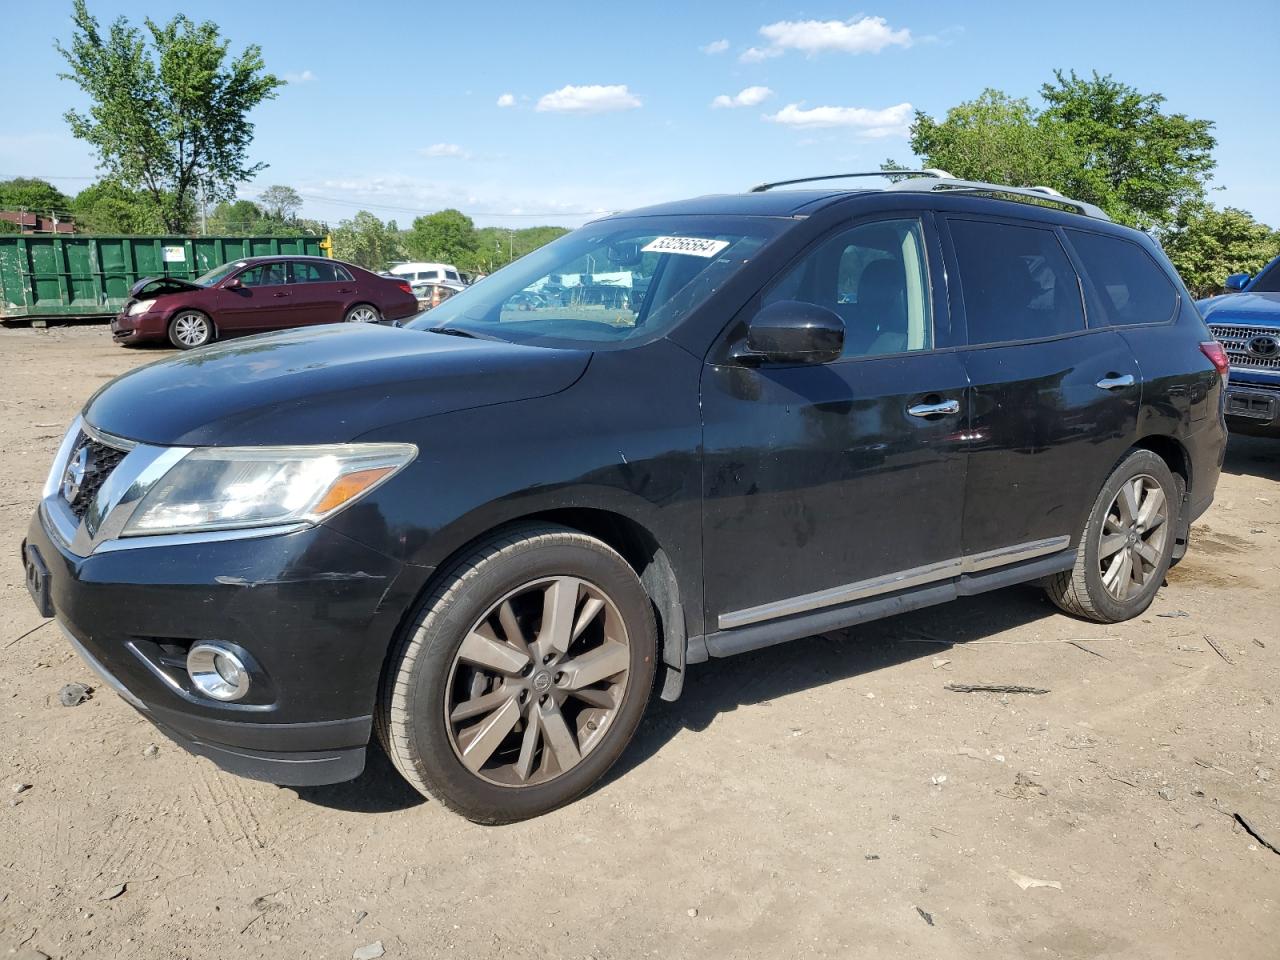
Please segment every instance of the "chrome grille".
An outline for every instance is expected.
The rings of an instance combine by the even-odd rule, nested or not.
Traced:
[[[62,478],[61,492],[77,519],[83,519],[102,486],[124,458],[126,452],[103,443],[81,432],[74,445]]]
[[[1269,370],[1280,370],[1280,329],[1269,327],[1242,325],[1210,324],[1209,328],[1214,337],[1223,345],[1231,365],[1236,367]],[[1263,356],[1249,345],[1257,338],[1265,338],[1278,345]]]

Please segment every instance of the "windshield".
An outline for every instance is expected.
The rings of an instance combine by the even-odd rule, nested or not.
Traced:
[[[196,284],[207,287],[214,285],[229,274],[238,269],[246,265],[246,261],[236,261],[213,268],[193,281]]]
[[[1280,292],[1280,258],[1277,258],[1259,274],[1250,286],[1250,292],[1265,293],[1275,293]]]
[[[603,346],[663,335],[701,305],[783,228],[781,221],[738,217],[646,217],[608,220],[585,226],[508,265],[406,325],[418,329],[440,328],[513,342]]]

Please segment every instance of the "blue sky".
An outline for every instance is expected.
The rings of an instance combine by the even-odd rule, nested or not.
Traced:
[[[250,41],[261,45],[269,69],[291,81],[277,99],[255,110],[252,158],[270,165],[242,196],[274,183],[291,184],[305,196],[304,214],[334,222],[363,207],[406,226],[415,215],[453,205],[485,225],[579,224],[597,213],[702,193],[737,191],[762,180],[876,167],[884,158],[911,159],[903,128],[914,108],[936,115],[990,86],[1031,98],[1055,67],[1105,73],[1168,98],[1167,108],[1215,121],[1218,141],[1215,203],[1239,206],[1280,227],[1280,187],[1273,175],[1280,143],[1270,106],[1277,41],[1274,3],[1237,3],[1215,20],[1204,3],[1076,2],[1067,6],[899,2],[866,7],[835,2],[531,3],[257,2],[186,0],[188,16],[218,21],[236,51]],[[62,64],[51,43],[70,36],[70,0],[0,0],[9,83],[0,106],[0,176],[45,176],[72,194],[95,175],[92,153],[67,133],[61,114],[82,100],[73,83],[56,79]],[[122,12],[134,21],[172,16],[172,3],[89,0],[103,25]]]

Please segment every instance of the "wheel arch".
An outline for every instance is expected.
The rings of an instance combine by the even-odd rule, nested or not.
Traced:
[[[1174,437],[1160,434],[1151,434],[1137,441],[1130,450],[1147,450],[1162,458],[1181,486],[1173,552],[1174,564],[1185,555],[1189,541],[1191,492],[1193,480],[1190,455],[1181,442]]]
[[[166,338],[170,337],[173,322],[180,316],[189,313],[194,313],[203,316],[209,323],[211,333],[210,344],[219,338],[219,327],[212,311],[202,307],[192,306],[178,306],[169,311],[164,320],[164,334]]]
[[[557,507],[540,510],[509,518],[474,535],[453,549],[436,567],[406,611],[400,629],[404,629],[421,603],[462,557],[471,552],[478,543],[505,532],[540,523],[554,523],[598,539],[614,550],[632,567],[653,604],[663,671],[658,681],[660,697],[670,701],[677,699],[682,691],[688,633],[678,576],[668,553],[645,525],[622,513],[600,507]],[[396,643],[389,643],[382,673],[385,677]]]

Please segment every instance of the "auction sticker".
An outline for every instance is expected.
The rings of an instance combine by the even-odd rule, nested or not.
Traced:
[[[642,252],[649,252],[671,254],[679,254],[709,258],[714,257],[730,245],[728,241],[689,237],[660,236],[642,248]]]

